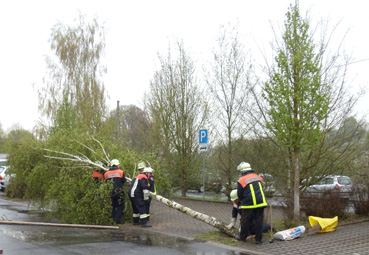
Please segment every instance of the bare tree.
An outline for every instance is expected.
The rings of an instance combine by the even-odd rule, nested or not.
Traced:
[[[236,173],[235,168],[236,164],[234,154],[234,141],[240,134],[240,130],[244,125],[242,116],[244,115],[247,98],[251,84],[250,80],[251,64],[247,62],[247,56],[244,51],[244,47],[240,40],[237,26],[233,28],[222,26],[217,39],[218,47],[213,49],[213,60],[210,64],[210,70],[206,72],[206,81],[212,97],[213,111],[217,115],[213,118],[217,141],[216,153],[218,158],[217,165],[227,180],[226,186],[228,195],[231,190],[231,182]]]
[[[183,42],[177,42],[177,57],[172,60],[172,53],[170,47],[166,57],[159,56],[160,68],[155,74],[150,85],[150,90],[146,100],[146,107],[152,121],[157,142],[163,155],[163,162],[170,175],[173,182],[179,185],[182,192],[182,196],[186,196],[186,192],[191,182],[191,179],[196,178],[200,169],[198,165],[199,161],[197,138],[198,131],[203,125],[207,116],[207,104],[203,100],[199,86],[197,82],[194,62],[185,50]]]

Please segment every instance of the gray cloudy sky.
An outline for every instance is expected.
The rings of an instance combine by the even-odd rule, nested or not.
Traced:
[[[16,1],[0,0],[0,28],[1,34],[0,47],[1,51],[0,64],[0,122],[6,131],[14,124],[18,124],[24,128],[31,130],[40,117],[37,110],[38,100],[36,91],[42,84],[42,79],[45,74],[45,55],[50,55],[48,39],[50,35],[50,31],[57,21],[69,24],[77,17],[79,10],[88,17],[96,15],[101,22],[105,22],[108,29],[106,37],[106,55],[105,62],[108,72],[104,77],[105,86],[110,97],[108,104],[111,110],[115,107],[118,99],[122,105],[131,104],[141,105],[143,93],[148,90],[149,82],[154,72],[158,52],[165,53],[169,41],[176,38],[183,39],[185,45],[197,60],[210,60],[209,56],[221,24],[239,22],[240,33],[244,35],[246,47],[252,50],[254,56],[258,55],[258,47],[267,48],[273,38],[271,24],[278,26],[282,25],[291,0],[260,0],[256,1],[242,0],[188,0],[184,1],[170,0],[144,0],[140,1],[110,0],[103,1],[91,0],[72,0],[54,1],[48,0]],[[300,0],[300,6],[303,16],[308,8],[314,21],[330,19],[332,25],[341,21],[339,28],[342,32],[349,31],[345,46],[348,53],[352,53],[357,62],[351,66],[350,78],[354,79],[353,87],[368,86],[369,54],[369,39],[367,25],[369,24],[368,5],[366,1],[328,0]],[[357,110],[365,114],[369,109],[364,102],[369,101],[368,94],[360,103]]]

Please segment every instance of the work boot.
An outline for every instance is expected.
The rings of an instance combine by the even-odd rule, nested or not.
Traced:
[[[235,239],[242,242],[246,242],[246,239],[241,239],[241,237],[239,236],[235,236]]]
[[[141,225],[141,223],[139,222],[133,222],[133,225]]]
[[[261,239],[260,241],[255,241],[255,244],[262,244],[262,243]]]
[[[151,225],[146,222],[144,223],[142,223],[141,226],[143,228],[149,228],[153,226]]]

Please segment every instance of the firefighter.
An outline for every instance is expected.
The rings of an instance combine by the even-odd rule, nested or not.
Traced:
[[[156,190],[154,182],[154,174],[155,170],[148,166],[146,171],[148,171],[152,174],[149,176],[148,175],[149,187],[149,191],[150,191],[155,194],[156,194]],[[150,216],[150,207],[152,198],[150,197],[148,198],[150,199],[145,201],[146,204],[146,208],[147,218],[149,222]]]
[[[133,225],[141,225],[141,227],[152,227],[152,225],[148,224],[147,206],[145,202],[149,200],[149,178],[152,173],[152,169],[146,166],[143,171],[133,179],[130,186],[128,191],[128,195],[130,199],[132,204],[133,214]]]
[[[233,204],[232,215],[231,223],[228,225],[227,226],[228,229],[232,229],[235,225],[237,220],[238,213],[241,217],[242,210],[241,212],[241,203],[237,195],[237,189],[233,189],[230,194],[230,198]],[[256,231],[256,217],[252,217],[251,221],[250,230],[250,235],[255,235]],[[271,229],[271,225],[269,223],[265,223],[263,226],[263,230],[262,231],[263,233],[267,233]],[[275,230],[273,227],[273,232],[275,232]]]
[[[262,235],[263,225],[264,209],[267,205],[266,199],[263,190],[262,186],[263,180],[259,175],[255,174],[251,167],[249,163],[245,162],[241,162],[236,169],[241,172],[242,175],[239,179],[237,185],[237,195],[241,202],[241,227],[240,236],[236,238],[241,241],[246,242],[246,239],[250,231],[253,217],[255,221],[255,244],[262,244]]]
[[[141,174],[143,170],[145,167],[146,167],[144,162],[139,162],[138,165],[138,169],[140,172]]]
[[[228,225],[227,226],[228,229],[232,229],[233,226],[234,228],[237,218],[237,216],[239,213],[241,217],[241,211],[240,206],[241,204],[239,199],[238,198],[237,193],[237,189],[233,189],[230,194],[230,198],[232,202],[233,206],[232,212],[232,216],[231,223]]]
[[[93,174],[92,176],[94,180],[96,183],[97,184],[101,184],[103,179],[105,179],[104,175],[106,171],[103,168],[103,163],[100,161],[96,161],[95,164],[101,166],[98,169],[94,170]]]
[[[123,170],[120,169],[120,164],[118,159],[114,159],[112,160],[111,161],[111,165],[110,170],[106,172],[104,176],[107,181],[112,181],[113,183],[113,189],[111,195],[111,200],[112,208],[111,217],[117,225],[118,224],[123,224],[124,222],[122,218],[123,213],[125,205],[124,194],[124,192],[123,187],[125,182],[126,184],[126,178]]]

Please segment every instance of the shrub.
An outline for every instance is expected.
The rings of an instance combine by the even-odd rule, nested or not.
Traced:
[[[336,216],[342,219],[346,218],[345,211],[348,204],[348,201],[340,197],[338,192],[326,191],[321,195],[317,196],[317,195],[302,198],[300,204],[302,209],[307,216],[315,216],[325,218],[332,218]]]
[[[369,177],[367,176],[361,176],[360,181],[356,182],[353,188],[353,203],[355,211],[356,214],[360,216],[368,216],[369,214]]]

